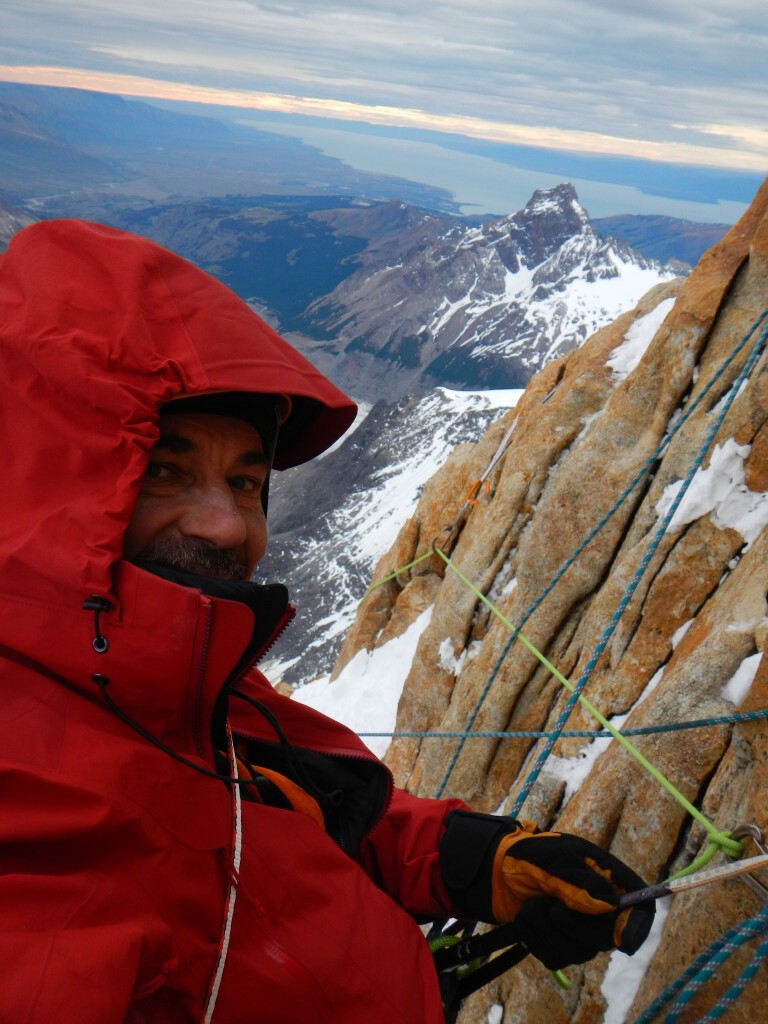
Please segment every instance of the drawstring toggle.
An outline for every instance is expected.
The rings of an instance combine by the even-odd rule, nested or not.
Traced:
[[[94,611],[94,637],[92,641],[93,648],[96,653],[103,654],[109,649],[109,640],[102,634],[100,626],[100,617],[102,613],[107,612],[110,608],[110,602],[106,599],[92,594],[90,598],[84,601],[82,606],[83,610]]]

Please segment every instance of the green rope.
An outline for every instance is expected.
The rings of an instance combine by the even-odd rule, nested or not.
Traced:
[[[613,726],[589,700],[579,693],[577,697],[578,701],[627,752],[706,830],[709,842],[733,857],[739,857],[743,849],[743,843],[720,831],[618,730]],[[576,688],[522,633],[518,631],[489,598],[480,591],[458,568],[447,555],[439,549],[434,549],[447,566],[475,595],[508,630],[515,632],[518,639],[571,694],[576,693]]]
[[[367,589],[358,603],[357,607],[360,607],[370,594],[384,585],[391,580],[404,573],[428,558],[432,556],[433,553],[431,549],[409,563],[389,574],[381,580],[373,584]]]

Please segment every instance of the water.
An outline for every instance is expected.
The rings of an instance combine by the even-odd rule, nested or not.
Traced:
[[[645,214],[662,215],[707,223],[734,223],[747,208],[747,204],[733,201],[705,202],[689,201],[648,194],[636,187],[557,174],[554,165],[551,173],[526,169],[484,157],[452,150],[433,143],[313,125],[247,117],[238,122],[262,130],[293,136],[360,170],[393,175],[450,190],[464,213],[507,215],[521,209],[536,189],[548,188],[567,180],[573,183],[581,202],[592,218],[620,214]]]

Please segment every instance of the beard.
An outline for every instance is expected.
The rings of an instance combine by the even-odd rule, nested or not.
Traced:
[[[135,560],[137,562],[150,562],[170,568],[214,578],[239,581],[247,578],[247,564],[243,555],[232,549],[219,549],[211,548],[202,541],[185,538],[157,538],[144,548]]]

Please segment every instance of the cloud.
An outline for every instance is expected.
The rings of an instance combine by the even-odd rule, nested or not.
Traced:
[[[518,138],[520,129],[547,145],[597,146],[596,152],[626,152],[630,142],[632,155],[767,170],[768,148],[759,132],[765,122],[764,55],[768,38],[768,4],[743,0],[647,0],[641,5],[617,5],[614,0],[539,0],[510,4],[508,0],[485,0],[481,6],[450,0],[365,0],[258,2],[251,0],[152,0],[4,0],[0,15],[0,61],[7,65],[48,66],[126,75],[236,93],[292,97],[293,107],[317,112],[347,110],[340,116],[389,117],[381,111],[403,108],[402,121],[489,137],[485,125],[506,126],[504,137]],[[732,127],[733,131],[712,131],[712,126]]]
[[[764,151],[752,152],[757,139],[768,145],[768,135],[748,129],[728,131],[710,125],[708,132],[713,135],[728,135],[736,140],[747,140],[753,145],[744,150],[733,150],[682,143],[661,142],[544,126],[518,125],[470,116],[433,114],[421,109],[382,105],[374,106],[320,98],[228,90],[108,73],[94,73],[62,68],[0,66],[0,80],[86,89],[137,97],[165,99],[351,121],[363,121],[372,125],[428,130],[511,144],[606,156],[630,156],[661,163],[684,164],[763,171],[767,162]]]

